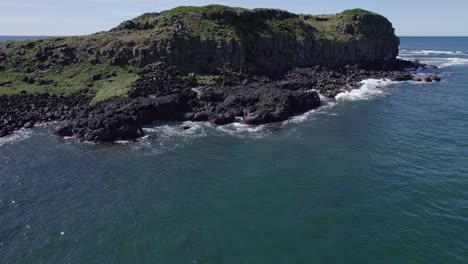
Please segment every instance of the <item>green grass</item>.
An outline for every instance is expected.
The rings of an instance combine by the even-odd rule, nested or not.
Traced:
[[[217,81],[220,77],[216,75],[196,75],[195,77],[198,85],[204,86],[205,85],[215,85]]]
[[[266,37],[277,36],[295,38],[304,38],[307,34],[300,24],[302,22],[296,18],[287,18],[285,19],[271,19],[266,21],[268,31],[262,33],[262,37]]]
[[[128,73],[124,73],[108,79],[100,81],[94,85],[97,87],[97,92],[95,96],[91,102],[93,104],[110,99],[110,98],[119,96],[123,96],[127,95],[131,87],[131,84],[138,78],[138,74]]]
[[[198,7],[196,6],[181,6],[165,11],[160,14],[165,15],[174,15],[176,14],[181,15],[193,13],[208,12],[214,12],[231,11],[235,12],[244,11],[248,10],[248,9],[237,7],[232,7],[221,5],[209,5],[207,6]]]
[[[311,26],[317,29],[317,36],[323,38],[334,40],[347,40],[352,38],[359,39],[374,35],[378,35],[386,32],[378,32],[388,21],[383,16],[361,9],[349,9],[351,10],[346,10],[341,13],[334,15],[321,15],[319,16],[305,15],[304,18]],[[370,22],[366,22],[369,24],[352,19],[356,15],[363,15],[365,14],[371,15]],[[341,27],[344,24],[348,24],[354,27],[356,31],[352,34],[344,34]]]
[[[11,85],[0,87],[0,95],[8,95],[19,94],[24,91],[29,94],[44,93],[54,94],[67,96],[80,94],[83,95],[95,96],[93,103],[108,99],[115,96],[121,96],[127,94],[132,84],[137,78],[137,74],[132,72],[132,69],[126,69],[119,67],[100,64],[99,65],[71,66],[60,69],[51,69],[45,74],[29,74],[11,70],[0,72],[0,82],[8,81],[12,81]],[[26,75],[38,79],[46,79],[51,80],[54,84],[46,85],[38,85],[37,81],[33,84],[26,83],[22,80]],[[102,79],[92,82],[90,77],[94,74],[101,74]]]
[[[342,12],[338,15],[342,16],[342,19],[347,20],[351,20],[352,16],[357,15],[367,14],[378,15],[374,13],[363,9],[358,8],[356,9],[349,9]]]
[[[200,19],[196,20],[192,23],[192,28],[196,34],[202,36],[207,39],[230,39],[237,38],[236,29],[231,25],[211,20],[204,20]]]
[[[92,64],[87,61],[92,56],[86,52],[89,47],[96,50],[124,45],[122,39],[113,37],[110,33],[98,33],[87,36],[60,38],[53,38],[36,41],[12,41],[0,43],[0,50],[7,54],[8,61],[1,63],[0,82],[11,81],[11,85],[0,86],[0,95],[7,95],[20,94],[25,92],[28,94],[47,93],[67,96],[72,95],[81,95],[96,96],[95,102],[126,94],[130,88],[131,83],[137,78],[136,67],[130,65],[121,67],[111,65],[108,58],[102,57],[100,63]],[[36,54],[47,46],[59,46],[68,44],[76,49],[74,53],[76,60],[69,65],[61,65],[49,59],[42,61],[38,60]],[[31,84],[23,81],[26,76],[32,78],[37,81]],[[61,58],[62,54],[58,52],[59,48],[54,50],[53,58]],[[102,76],[100,80],[92,81],[91,76],[98,73]],[[51,84],[39,85],[40,79],[47,80]]]
[[[303,18],[294,14],[284,11],[272,9],[249,9],[219,5],[198,6],[182,6],[158,13],[147,13],[132,20],[141,31],[148,31],[140,34],[151,40],[150,34],[156,30],[160,32],[155,38],[160,39],[171,38],[175,25],[175,21],[182,22],[187,33],[194,36],[198,36],[204,39],[224,40],[231,39],[241,39],[246,36],[253,36],[265,38],[278,37],[283,37],[301,39],[308,37],[316,37],[334,40],[346,40],[353,37],[358,38],[365,37],[367,33],[376,33],[371,26],[357,27],[357,31],[354,36],[343,34],[341,27],[344,23],[356,25],[360,23],[352,19],[354,15],[371,14],[376,17],[375,22],[379,25],[381,17],[374,13],[361,9],[355,9],[347,10],[337,15],[321,16],[304,15]],[[241,20],[237,19],[241,15]]]

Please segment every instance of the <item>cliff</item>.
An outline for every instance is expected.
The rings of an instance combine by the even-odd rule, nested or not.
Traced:
[[[391,23],[382,16],[366,11],[358,9],[346,11],[337,15],[323,16],[299,15],[280,10],[264,9],[249,10],[219,6],[198,7],[180,7],[166,12],[145,14],[133,20],[125,22],[111,31],[115,35],[128,36],[132,33],[146,36],[146,41],[118,50],[122,62],[142,66],[161,60],[169,64],[190,68],[194,66],[207,68],[218,67],[226,64],[238,68],[246,65],[271,69],[281,69],[300,66],[308,66],[317,64],[328,65],[351,64],[349,63],[387,61],[397,57],[399,40],[395,35]]]
[[[391,23],[383,16],[360,9],[348,10],[336,15],[301,15],[273,9],[246,9],[214,5],[202,7],[180,7],[159,13],[148,13],[123,23],[107,32],[102,32],[86,36],[44,39],[32,41],[0,43],[0,94],[45,93],[68,95],[80,94],[94,96],[95,102],[127,94],[133,82],[137,79],[140,68],[156,62],[164,62],[185,72],[210,73],[221,68],[253,68],[271,71],[280,71],[295,67],[305,67],[319,64],[333,66],[360,63],[383,63],[395,59],[398,53],[399,40],[395,35]]]

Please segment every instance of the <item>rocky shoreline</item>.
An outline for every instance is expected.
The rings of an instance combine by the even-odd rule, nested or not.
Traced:
[[[144,14],[107,31],[85,36],[50,38],[33,41],[0,43],[0,94],[9,95],[0,97],[0,136],[6,136],[21,128],[49,121],[62,121],[53,131],[60,136],[72,136],[84,141],[105,142],[134,139],[143,136],[143,126],[159,121],[208,121],[218,125],[239,122],[254,125],[283,121],[293,116],[321,106],[320,96],[334,98],[337,94],[360,88],[360,82],[366,79],[387,79],[395,81],[440,81],[439,77],[434,75],[422,76],[414,75],[407,70],[429,66],[397,59],[400,42],[390,21],[379,14],[361,9],[349,9],[337,14],[325,15],[294,14],[286,11],[265,8],[251,9],[218,5],[199,6],[182,6],[161,12]]]
[[[117,97],[94,105],[90,104],[91,98],[84,96],[52,96],[47,94],[4,96],[0,96],[0,137],[6,136],[21,128],[29,128],[39,123],[54,121],[62,121],[52,131],[61,136],[73,136],[81,140],[96,142],[110,142],[135,139],[144,135],[142,127],[158,121],[209,121],[220,126],[239,120],[247,124],[255,125],[283,121],[294,115],[318,108],[321,104],[319,94],[333,99],[337,94],[359,88],[359,83],[366,79],[388,79],[394,81],[440,81],[440,77],[433,75],[422,76],[412,74],[407,70],[430,66],[399,60],[394,60],[386,63],[373,63],[349,65],[339,67],[317,66],[305,68],[295,68],[283,73],[266,73],[245,69],[221,73],[214,84],[203,86],[198,86],[193,75],[184,75],[174,67],[159,63],[149,65],[141,70],[127,97]]]

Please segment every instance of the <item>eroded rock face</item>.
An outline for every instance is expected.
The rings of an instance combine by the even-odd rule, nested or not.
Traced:
[[[351,64],[363,62],[384,62],[394,59],[398,54],[399,38],[390,35],[386,38],[339,41],[319,40],[313,38],[297,39],[285,38],[259,39],[251,42],[231,39],[224,41],[207,40],[195,38],[188,39],[176,38],[155,43],[150,47],[138,47],[139,52],[134,54],[126,53],[125,63],[131,61],[139,66],[143,66],[160,61],[182,68],[191,68],[195,66],[201,71],[207,72],[211,69],[227,65],[236,68],[249,67],[279,71],[293,67],[307,67],[315,65],[327,65],[331,66]]]
[[[144,43],[138,43],[130,49],[126,47],[112,54],[112,59],[116,64],[129,63],[142,67],[160,61],[181,68],[208,72],[211,69],[229,65],[234,68],[251,67],[268,70],[283,70],[293,67],[309,67],[315,65],[324,65],[333,66],[367,62],[385,62],[395,59],[398,54],[399,39],[395,34],[391,23],[385,17],[363,10],[349,10],[320,22],[311,22],[310,16],[303,16],[279,10],[261,9],[238,11],[227,8],[215,12],[201,11],[189,15],[175,14],[167,17],[164,13],[146,14],[144,19],[124,22],[112,32],[147,30],[154,29],[153,38]],[[197,26],[202,20],[204,27]]]
[[[74,46],[67,44],[62,44],[54,46],[52,45],[43,47],[41,50],[37,51],[35,55],[36,59],[43,62],[48,61],[54,64],[58,64],[63,66],[72,64],[77,62],[76,57],[76,49]]]

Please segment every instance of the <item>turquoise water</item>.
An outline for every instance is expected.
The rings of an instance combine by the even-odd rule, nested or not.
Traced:
[[[394,83],[367,81],[362,90],[340,96],[336,101],[329,101],[321,109],[294,118],[288,122],[261,127],[234,125],[217,128],[204,124],[189,124],[193,127],[185,132],[179,124],[160,124],[145,129],[149,136],[134,144],[102,145],[80,144],[71,139],[62,139],[49,133],[47,126],[25,131],[0,139],[0,263],[468,263],[468,38],[402,38],[401,56],[439,64],[444,81],[432,84]]]

